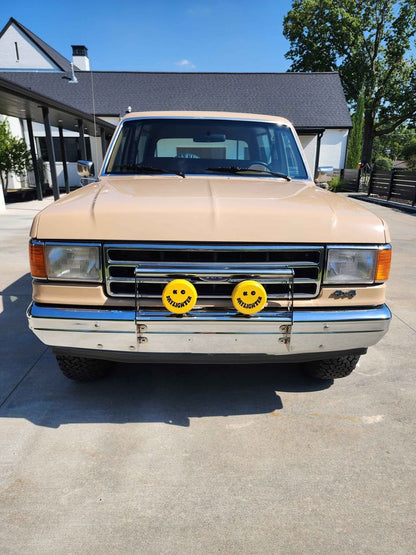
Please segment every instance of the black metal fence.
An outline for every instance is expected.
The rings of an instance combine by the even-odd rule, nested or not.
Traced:
[[[371,172],[369,183],[368,194],[390,200],[408,204],[414,206],[416,203],[416,173],[412,173],[399,170],[387,171],[375,170]]]
[[[342,169],[340,173],[341,182],[337,188],[337,192],[358,192],[359,190],[361,174],[360,170],[356,169]]]

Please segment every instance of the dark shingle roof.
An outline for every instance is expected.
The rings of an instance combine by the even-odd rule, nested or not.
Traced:
[[[23,25],[15,19],[11,17],[6,25],[3,29],[0,35],[4,34],[7,29],[13,24],[17,26],[27,37],[37,45],[39,49],[45,53],[57,67],[63,71],[71,71],[71,66],[69,60],[67,59]]]
[[[95,104],[96,114],[102,116],[117,116],[124,113],[130,105],[133,111],[174,110],[201,110],[228,111],[276,115],[286,117],[298,128],[351,128],[351,121],[338,73],[183,73],[105,72],[76,72],[78,84],[68,84],[70,74],[26,72],[1,72],[2,77],[41,94],[88,113],[92,113],[92,85],[95,92]]]

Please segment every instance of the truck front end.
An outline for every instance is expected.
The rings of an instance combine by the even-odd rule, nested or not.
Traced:
[[[385,303],[385,283],[388,278],[391,254],[387,228],[379,218],[348,200],[314,186],[292,125],[279,118],[242,114],[194,113],[130,114],[119,125],[97,181],[61,200],[39,214],[32,225],[30,252],[33,281],[33,302],[28,310],[29,325],[42,342],[51,346],[65,375],[76,380],[92,379],[103,374],[110,361],[141,362],[268,362],[301,361],[312,375],[323,379],[348,376],[361,355],[387,332],[391,315]]]

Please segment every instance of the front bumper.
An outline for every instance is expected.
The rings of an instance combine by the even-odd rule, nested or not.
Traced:
[[[197,313],[181,317],[160,311],[136,311],[107,309],[95,310],[42,306],[32,303],[27,310],[29,326],[41,341],[58,352],[69,352],[83,356],[127,360],[164,360],[170,356],[177,361],[183,355],[224,355],[232,359],[241,355],[288,357],[292,360],[314,358],[329,358],[333,353],[364,352],[366,348],[377,343],[388,330],[391,314],[386,304],[376,308],[341,310],[308,310],[296,309],[292,312],[264,312],[248,317],[226,312]]]

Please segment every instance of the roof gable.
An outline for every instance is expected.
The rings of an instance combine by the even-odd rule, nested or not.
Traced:
[[[0,34],[0,71],[14,70],[35,71],[70,71],[71,66],[69,61],[41,39],[15,19],[11,17],[8,22]]]

